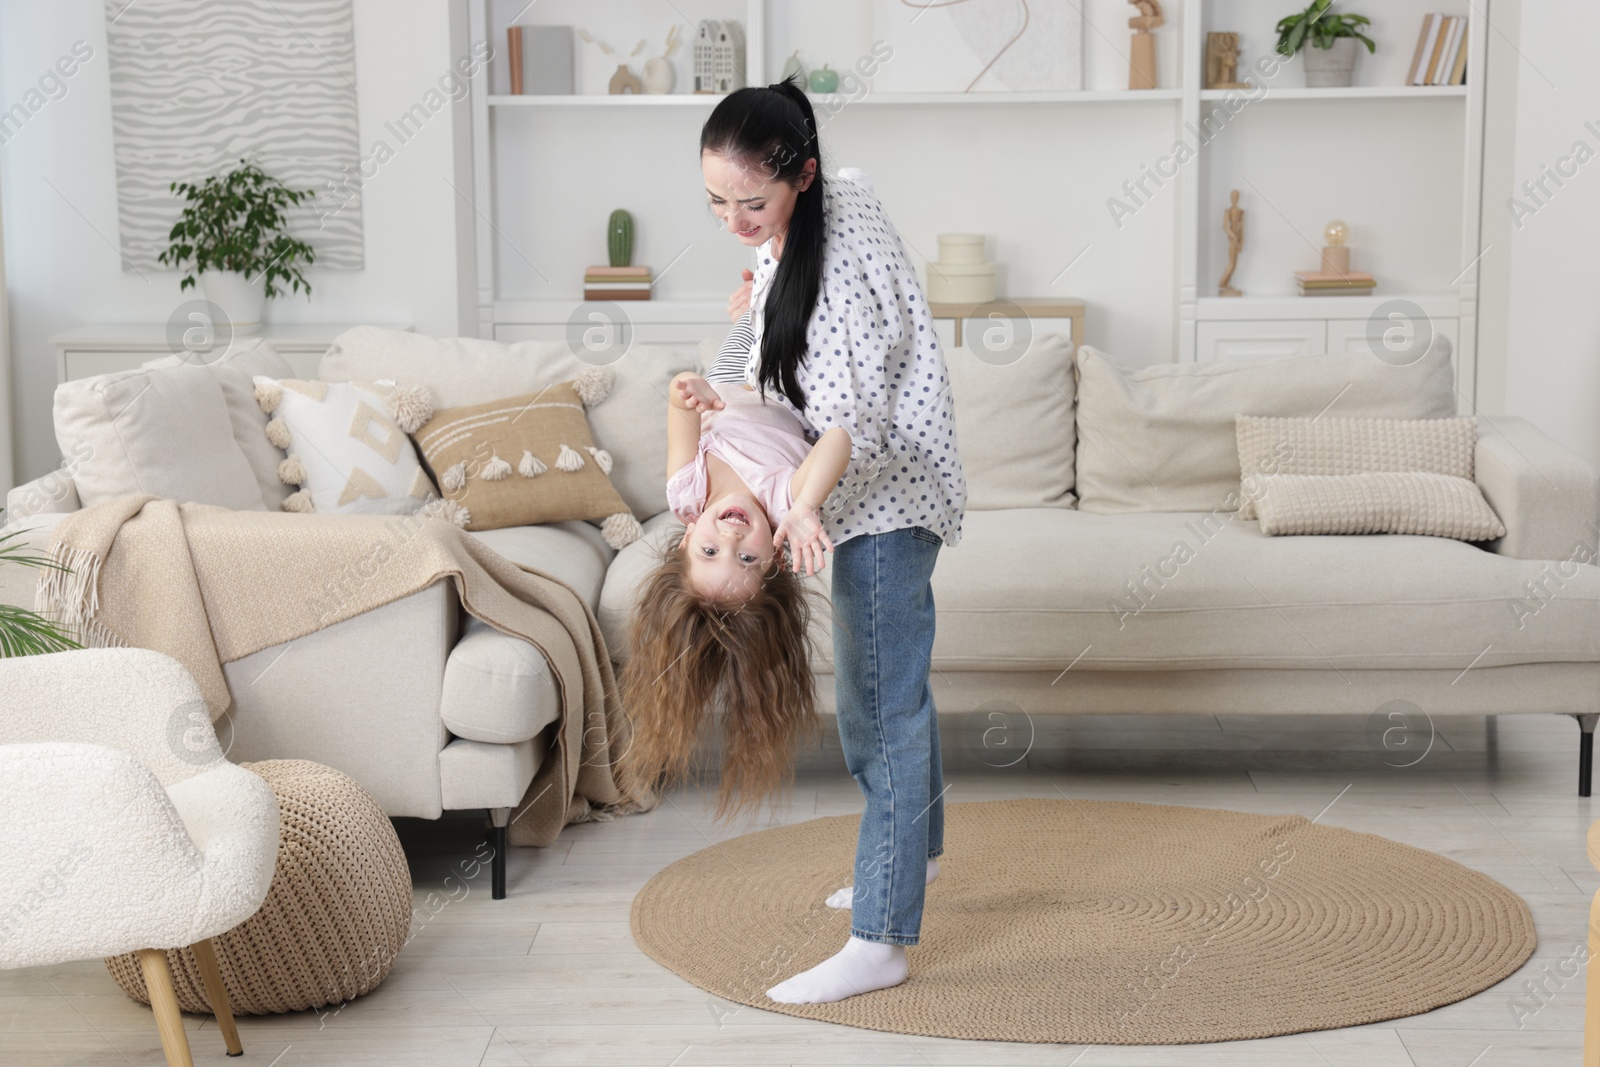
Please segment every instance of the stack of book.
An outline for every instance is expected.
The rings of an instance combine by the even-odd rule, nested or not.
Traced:
[[[1356,272],[1295,271],[1295,275],[1300,295],[1371,294],[1375,283],[1372,274]]]
[[[652,283],[651,271],[648,266],[630,266],[614,267],[606,265],[596,265],[587,267],[584,278],[584,299],[589,300],[649,300]]]
[[[1447,16],[1440,14],[1429,14],[1424,17],[1406,85],[1464,85],[1468,21],[1467,16]]]

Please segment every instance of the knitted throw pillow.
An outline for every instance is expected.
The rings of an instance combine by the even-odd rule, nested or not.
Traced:
[[[262,410],[271,416],[265,425],[266,439],[288,454],[278,465],[278,477],[286,484],[300,487],[280,503],[284,511],[409,515],[437,496],[407,434],[431,414],[432,404],[426,389],[401,387],[392,382],[334,383],[316,380],[279,379],[258,375],[252,377],[255,398]]]
[[[1261,478],[1266,487],[1256,503],[1263,535],[1302,534],[1359,534],[1382,533],[1427,535],[1482,542],[1503,536],[1507,532],[1473,480],[1425,471],[1378,471],[1343,475],[1273,474]]]
[[[1473,481],[1477,427],[1475,416],[1407,419],[1389,418],[1279,417],[1236,415],[1236,436],[1241,474],[1241,518],[1256,518],[1255,503],[1260,496],[1267,476],[1278,474],[1307,475],[1350,475],[1366,472],[1428,472]]]
[[[474,531],[579,519],[599,523],[607,543],[618,549],[640,537],[641,527],[609,479],[613,457],[594,445],[584,411],[609,395],[615,377],[609,369],[595,367],[571,381],[553,384],[533,393],[438,412],[414,434],[418,447],[438,480],[447,516]]]

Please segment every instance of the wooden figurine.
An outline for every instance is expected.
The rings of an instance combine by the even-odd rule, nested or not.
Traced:
[[[1239,56],[1239,35],[1235,32],[1208,32],[1205,69],[1206,79],[1205,89],[1244,89],[1251,88],[1248,82],[1236,81]]]
[[[1240,192],[1235,188],[1230,195],[1230,206],[1224,213],[1224,230],[1229,240],[1229,260],[1227,268],[1219,282],[1218,295],[1228,297],[1243,296],[1242,291],[1228,284],[1235,270],[1243,238],[1244,210],[1238,206]]]
[[[1128,0],[1139,10],[1139,15],[1129,20],[1129,27],[1135,31],[1131,37],[1129,89],[1153,89],[1157,87],[1157,69],[1155,39],[1150,30],[1164,24],[1164,14],[1159,0]]]

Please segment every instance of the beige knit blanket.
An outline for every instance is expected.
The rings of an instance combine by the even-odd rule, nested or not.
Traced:
[[[544,654],[558,682],[563,705],[552,758],[547,756],[512,818],[509,839],[516,845],[549,845],[565,825],[650,809],[660,797],[635,801],[622,795],[610,771],[625,742],[628,728],[601,633],[585,600],[554,577],[505,559],[466,531],[445,520],[390,516],[242,511],[134,494],[87,507],[60,521],[53,531],[49,554],[67,570],[41,569],[37,607],[41,613],[74,630],[84,645],[141,647],[163,652],[183,663],[198,683],[215,721],[232,703],[221,665],[411,595],[441,579],[451,579],[466,610],[502,632],[528,640]]]

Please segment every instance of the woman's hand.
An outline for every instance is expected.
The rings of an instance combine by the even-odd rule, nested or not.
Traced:
[[[826,534],[816,508],[798,504],[790,508],[774,534],[774,547],[780,549],[785,541],[789,540],[793,571],[799,573],[803,561],[807,577],[819,573],[825,568],[825,552],[833,550],[833,544]]]
[[[725,404],[713,386],[700,375],[686,373],[675,378],[673,384],[682,406],[703,414],[724,408]]]
[[[744,313],[750,307],[753,284],[753,273],[748,268],[741,271],[743,283],[732,295],[729,302],[729,308],[730,322],[737,323]]]

